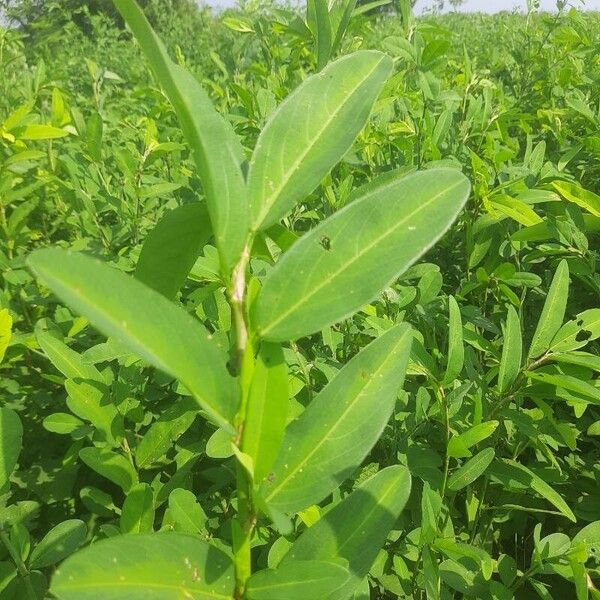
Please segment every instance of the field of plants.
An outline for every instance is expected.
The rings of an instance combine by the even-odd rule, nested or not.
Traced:
[[[600,16],[563,7],[555,14],[443,15],[416,18],[405,0],[391,10],[350,0],[309,0],[306,11],[257,4],[215,15],[184,0],[97,1],[9,1],[15,26],[0,30],[0,600],[137,600],[600,599]]]

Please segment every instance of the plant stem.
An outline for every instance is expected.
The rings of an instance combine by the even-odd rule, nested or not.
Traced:
[[[249,333],[245,310],[246,290],[246,270],[250,255],[250,246],[246,245],[238,264],[233,271],[231,284],[230,297],[235,338],[233,363],[235,373],[239,375],[241,392],[240,407],[236,420],[237,432],[235,442],[241,453],[243,449],[243,436],[247,410],[247,399],[254,358],[253,346],[249,341]],[[237,514],[232,525],[234,562],[236,582],[234,596],[235,600],[244,600],[247,582],[252,573],[251,555],[251,542],[256,522],[256,512],[252,500],[253,478],[244,465],[238,460],[236,467],[237,505]]]
[[[27,600],[38,600],[30,578],[30,573],[27,567],[23,561],[18,551],[12,543],[7,533],[4,529],[0,529],[0,539],[7,549],[16,567],[18,572],[24,583],[27,596]]]

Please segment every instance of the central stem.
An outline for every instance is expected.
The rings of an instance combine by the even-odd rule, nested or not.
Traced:
[[[253,368],[254,356],[252,345],[249,341],[249,334],[245,308],[246,290],[246,271],[250,254],[248,245],[244,250],[238,264],[233,271],[230,295],[234,333],[234,370],[239,376],[241,393],[240,406],[236,422],[237,430],[235,442],[240,452],[243,452],[243,435],[247,412],[247,405],[249,382]],[[252,500],[253,480],[251,475],[243,464],[238,460],[236,467],[237,505],[237,514],[232,526],[233,548],[236,582],[234,600],[244,600],[247,582],[252,573],[251,557],[251,542],[256,522],[256,512]]]

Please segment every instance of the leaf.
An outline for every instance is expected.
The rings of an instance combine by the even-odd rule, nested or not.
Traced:
[[[282,349],[280,345],[268,343],[263,343],[257,357],[249,393],[246,418],[242,446],[242,451],[253,459],[255,480],[259,481],[268,474],[279,452],[287,420],[289,391],[288,375]]]
[[[569,286],[569,270],[567,260],[562,260],[559,265],[555,273],[534,334],[529,349],[528,358],[536,358],[544,353],[549,347],[554,337],[562,325],[567,305]]]
[[[209,217],[204,205],[197,202],[181,206],[168,212],[149,233],[144,242],[136,267],[135,275],[137,279],[170,299],[174,299],[179,290],[185,282],[190,271],[211,234]]]
[[[70,348],[63,342],[49,332],[36,327],[35,334],[38,343],[54,367],[64,375],[68,379],[73,379],[92,380],[98,382],[104,381],[104,379],[96,367],[85,362],[80,354]]]
[[[356,487],[354,491],[325,514],[316,524],[304,531],[294,543],[282,561],[281,566],[289,562],[308,560],[336,560],[343,559],[348,562],[351,578],[347,584],[329,596],[327,600],[346,600],[367,575],[390,531],[396,522],[409,497],[411,488],[410,475],[406,468],[398,465],[385,468]]]
[[[559,373],[552,373],[540,371],[527,371],[527,376],[532,379],[568,390],[589,398],[590,402],[600,405],[600,388],[597,387],[577,377],[566,375]]]
[[[135,35],[159,82],[173,106],[190,147],[202,182],[215,238],[223,266],[230,270],[237,264],[245,244],[248,232],[248,207],[245,184],[241,169],[243,149],[231,126],[218,114],[205,91],[190,73],[171,61],[163,45],[156,35],[136,2],[129,0],[115,0],[115,5]]]
[[[307,10],[309,26],[313,32],[315,42],[317,62],[317,70],[320,71],[325,67],[330,58],[332,46],[332,27],[329,12],[328,0],[307,0]]]
[[[154,523],[154,494],[152,488],[147,483],[139,483],[131,488],[128,492],[123,505],[119,524],[120,528],[123,533],[143,533],[152,531]]]
[[[372,107],[391,71],[393,61],[382,53],[373,51],[361,51],[346,56],[330,64],[321,72],[306,79],[276,110],[259,136],[250,164],[248,178],[251,223],[254,230],[265,229],[277,222],[297,203],[313,191],[328,172],[345,154],[368,119]]]
[[[590,523],[584,527],[573,537],[572,542],[573,547],[578,544],[584,544],[588,552],[592,551],[600,552],[600,520],[593,521],[595,522]]]
[[[471,456],[469,448],[483,441],[493,434],[497,427],[499,422],[495,420],[485,422],[475,425],[459,435],[452,437],[448,444],[447,452],[449,456],[457,458],[467,457]]]
[[[357,2],[357,0],[346,0],[339,22],[334,40],[332,44],[331,53],[332,57],[339,49],[347,29]]]
[[[256,572],[250,578],[247,585],[247,599],[252,600],[305,600],[309,598],[326,598],[336,590],[344,585],[349,580],[349,572],[338,563],[331,561],[305,560],[301,561],[291,561],[275,569],[269,569]]]
[[[84,522],[77,519],[62,522],[53,528],[37,545],[32,552],[29,563],[30,568],[35,569],[44,568],[56,564],[77,550],[85,541],[87,534],[87,528]]]
[[[194,534],[203,533],[206,520],[206,515],[192,492],[184,489],[179,488],[172,491],[169,497],[169,510],[178,530]]]
[[[175,532],[151,534],[123,535],[96,543],[68,559],[55,574],[50,591],[61,600],[159,600],[231,600],[233,595],[234,577],[231,560],[224,552],[193,536]]]
[[[262,338],[274,341],[295,339],[320,330],[350,315],[372,300],[440,238],[459,213],[469,194],[469,182],[460,172],[449,169],[434,169],[405,175],[384,176],[358,190],[356,199],[305,235],[286,252],[267,276],[256,301],[253,317],[256,330]]]
[[[0,406],[0,491],[4,488],[8,482],[11,475],[17,464],[22,447],[23,429],[21,421],[17,413],[11,409]]]
[[[106,449],[102,449],[95,447],[88,447],[80,450],[79,456],[84,463],[103,477],[108,479],[122,488],[125,493],[128,493],[134,485],[138,484],[138,477],[136,472],[130,463],[121,455]]]
[[[86,139],[88,152],[94,161],[99,162],[103,159],[102,158],[103,121],[101,115],[97,112],[93,112],[87,121],[86,126]]]
[[[551,343],[549,350],[554,353],[571,351],[585,346],[591,341],[600,338],[600,308],[597,308],[584,311],[578,314],[576,318],[564,324],[555,335]]]
[[[530,469],[510,459],[503,459],[502,462],[497,462],[494,467],[493,472],[494,477],[499,475],[513,479],[520,484],[526,489],[531,489],[544,498],[570,520],[576,523],[576,518],[568,505],[558,493],[553,488]]]
[[[401,324],[389,330],[370,344],[344,366],[298,418],[288,426],[278,458],[271,472],[261,485],[260,492],[270,507],[285,513],[297,512],[320,501],[340,485],[362,461],[379,438],[391,414],[404,379],[413,334],[409,325]]]
[[[10,343],[12,334],[12,325],[13,321],[8,309],[2,309],[0,312],[0,363],[3,361],[6,351]]]
[[[134,279],[99,261],[73,252],[54,248],[35,251],[28,259],[28,264],[35,274],[62,299],[88,319],[107,336],[111,336],[154,366],[179,379],[213,420],[221,426],[227,427],[236,410],[237,398],[235,383],[226,368],[227,357],[199,322],[163,296]]]
[[[23,127],[19,132],[17,137],[22,140],[45,140],[61,138],[69,135],[69,132],[63,129],[43,124],[31,124]]]
[[[448,489],[454,491],[458,491],[471,484],[485,472],[494,459],[495,453],[493,448],[485,448],[470,459],[452,474],[448,481]]]
[[[553,181],[551,185],[563,198],[583,208],[596,217],[600,217],[600,196],[586,189],[575,183],[564,181]]]
[[[456,300],[453,296],[448,296],[449,310],[449,334],[448,355],[446,369],[443,381],[445,385],[452,383],[461,372],[464,364],[464,346],[462,330],[462,320],[459,306]]]
[[[151,468],[153,464],[164,456],[172,446],[175,441],[192,425],[198,413],[197,406],[193,399],[184,397],[168,407],[151,426],[141,439],[135,451],[136,463],[139,469]]]
[[[502,348],[502,353],[498,378],[498,390],[501,394],[507,391],[517,378],[520,370],[522,354],[522,343],[520,319],[513,306],[509,306]]]

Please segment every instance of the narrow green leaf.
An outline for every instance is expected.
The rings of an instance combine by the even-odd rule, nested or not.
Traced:
[[[237,398],[234,379],[230,376],[226,368],[227,357],[200,323],[163,296],[131,277],[97,260],[69,251],[54,248],[37,251],[30,255],[28,263],[35,274],[62,299],[87,318],[107,336],[112,336],[154,366],[179,379],[213,420],[221,426],[227,427],[236,410]]]
[[[52,581],[51,592],[60,600],[229,600],[233,597],[234,577],[231,560],[225,553],[194,536],[175,532],[151,534],[123,535],[96,543],[68,559],[57,571]]]
[[[498,426],[499,422],[495,420],[492,420],[473,426],[464,432],[450,439],[447,450],[449,456],[457,458],[467,457],[471,456],[470,448],[491,436]]]
[[[277,109],[259,136],[251,161],[248,177],[252,226],[254,230],[267,228],[282,218],[298,201],[302,200],[316,188],[322,179],[349,149],[357,135],[366,123],[373,105],[391,71],[392,63],[390,58],[381,53],[373,51],[361,51],[342,58],[330,64],[321,72],[306,79]]]
[[[259,481],[268,474],[279,452],[287,420],[289,391],[288,374],[281,346],[277,344],[263,343],[258,354],[250,388],[247,405],[247,413],[242,444],[242,451],[253,459],[255,481]]]
[[[564,324],[556,334],[551,343],[549,350],[554,353],[572,351],[586,346],[589,342],[600,338],[600,308],[597,308],[584,311],[578,314],[576,318]]]
[[[108,479],[122,488],[125,493],[129,492],[133,486],[138,483],[138,477],[136,472],[130,462],[123,456],[107,449],[103,449],[95,447],[88,447],[80,450],[79,456],[83,462],[100,475]]]
[[[325,67],[330,58],[332,46],[332,27],[330,18],[328,0],[307,0],[307,10],[310,16],[308,20],[310,26],[312,25],[317,61],[317,70],[320,71]]]
[[[531,489],[544,498],[570,520],[576,522],[575,516],[570,508],[557,491],[537,475],[530,469],[510,459],[503,459],[502,462],[496,463],[494,467],[494,475],[499,474],[503,474],[515,480],[527,489]]]
[[[401,466],[386,467],[355,488],[353,492],[329,511],[314,525],[301,534],[283,559],[281,566],[291,561],[310,560],[330,560],[343,559],[348,561],[351,577],[347,584],[329,596],[326,600],[346,600],[367,575],[390,531],[404,507],[409,497],[411,488],[410,474],[406,468]]]
[[[21,421],[16,412],[8,408],[0,407],[0,491],[7,484],[12,473],[17,464],[22,447],[23,429]]]
[[[10,342],[12,335],[12,325],[13,321],[8,309],[0,309],[0,363],[3,361],[5,354]]]
[[[596,217],[600,217],[600,196],[591,191],[587,190],[575,183],[564,181],[554,181],[551,185],[564,199],[577,205],[588,211]]]
[[[304,560],[300,561],[290,561],[275,569],[262,570],[257,572],[249,579],[247,589],[248,600],[305,600],[309,598],[326,598],[332,593],[343,586],[349,579],[350,575],[347,569],[335,562],[331,561]]]
[[[136,463],[139,469],[151,468],[153,464],[164,456],[174,443],[193,423],[198,413],[198,408],[193,398],[183,397],[167,408],[151,426],[141,439],[135,451]]]
[[[555,373],[540,371],[528,371],[527,376],[534,380],[571,391],[588,398],[590,402],[600,405],[600,388],[597,387],[577,377],[561,374],[563,373]]]
[[[286,252],[267,276],[256,301],[253,315],[256,329],[261,337],[274,341],[295,339],[320,330],[350,315],[372,300],[440,238],[457,216],[467,199],[470,188],[468,180],[458,171],[449,169],[433,169],[408,175],[384,176],[358,190],[356,199],[305,235]]]
[[[341,46],[342,41],[352,17],[352,14],[356,6],[357,0],[346,0],[337,28],[335,38],[332,44],[331,52],[332,56],[337,53]]]
[[[191,269],[211,235],[210,221],[205,205],[200,203],[194,203],[181,206],[167,213],[150,232],[144,241],[135,272],[136,278],[168,298],[173,300],[185,281]]]
[[[464,346],[462,328],[462,320],[459,306],[456,300],[453,296],[448,296],[449,308],[449,334],[448,355],[446,369],[443,381],[445,385],[452,383],[457,376],[461,373],[464,361]]]
[[[29,564],[30,568],[35,569],[44,568],[56,564],[77,550],[85,541],[87,534],[87,528],[84,522],[77,519],[65,521],[54,527],[37,545],[34,549],[30,557]]]
[[[134,0],[114,0],[117,8],[134,33],[158,80],[173,106],[187,140],[190,145],[203,185],[217,246],[224,266],[230,269],[237,263],[247,239],[248,225],[248,207],[245,184],[241,169],[243,149],[231,126],[217,113],[207,94],[191,73],[171,61],[165,48],[152,29],[140,8]]]
[[[457,491],[472,483],[484,473],[494,459],[495,453],[493,448],[486,448],[470,459],[452,474],[448,481],[448,490]]]
[[[567,261],[562,259],[555,273],[534,334],[530,346],[528,356],[530,358],[536,358],[545,352],[549,347],[554,337],[562,325],[567,305],[569,285],[569,270]]]
[[[520,370],[522,354],[522,340],[520,320],[513,306],[509,306],[506,324],[504,334],[498,379],[498,391],[502,393],[506,392],[515,381]]]
[[[298,418],[288,426],[278,458],[271,472],[263,482],[260,491],[269,505],[279,511],[289,513],[297,512],[321,500],[343,482],[362,461],[380,436],[391,414],[404,379],[413,333],[408,325],[402,324],[389,330],[370,344],[344,366]]]
[[[197,534],[204,533],[204,527],[207,517],[200,505],[197,501],[195,496],[191,491],[179,488],[172,491],[169,497],[169,509],[177,529],[184,532]]]
[[[61,138],[69,135],[69,132],[63,129],[43,124],[31,124],[23,127],[16,136],[22,140],[45,140]]]
[[[120,528],[123,533],[143,533],[152,531],[154,522],[154,494],[152,488],[147,483],[139,483],[131,488],[127,494],[125,501],[123,505],[120,520]]]

